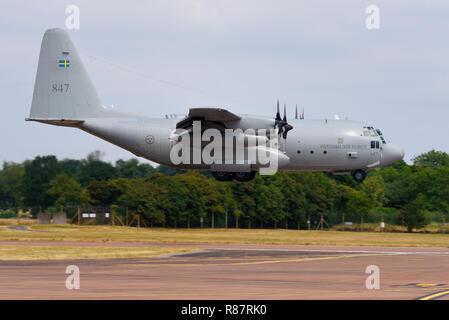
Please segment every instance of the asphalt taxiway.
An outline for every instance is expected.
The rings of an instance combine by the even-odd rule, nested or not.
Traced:
[[[20,261],[0,261],[0,299],[419,299],[449,299],[449,248],[311,246],[289,245],[147,243],[113,242],[109,243],[87,242],[31,242],[5,241],[0,244],[32,245],[58,245],[133,247],[137,246],[190,248],[197,249],[190,253],[143,258],[121,259],[88,259]],[[66,288],[67,275],[65,271],[68,265],[77,265],[80,270],[80,290],[70,290]],[[369,275],[364,272],[370,264],[379,267],[380,289],[367,289],[366,280]]]

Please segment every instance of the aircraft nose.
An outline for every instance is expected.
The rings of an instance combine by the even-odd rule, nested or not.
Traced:
[[[391,144],[387,144],[382,146],[382,165],[385,166],[394,163],[394,162],[402,160],[404,156],[404,151],[401,147]]]

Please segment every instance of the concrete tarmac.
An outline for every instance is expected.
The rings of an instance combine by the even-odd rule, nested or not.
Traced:
[[[5,241],[0,244],[32,245],[58,245],[133,247],[182,247],[199,249],[192,253],[146,258],[93,260],[89,259],[38,261],[0,261],[0,299],[226,299],[424,299],[449,299],[449,248],[416,248],[321,246],[231,244],[130,243],[66,242],[31,242]],[[68,276],[65,272],[67,265],[77,265],[80,270],[80,290],[69,290],[65,287]],[[369,265],[378,266],[380,273],[380,289],[366,289],[366,279],[370,276],[364,272]]]

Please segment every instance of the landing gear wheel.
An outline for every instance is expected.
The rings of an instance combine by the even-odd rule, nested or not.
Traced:
[[[255,176],[256,171],[253,171],[249,172],[236,172],[235,175],[235,180],[236,180],[240,182],[247,182],[253,180]]]
[[[232,181],[234,178],[234,173],[232,172],[227,172],[213,171],[212,174],[214,178],[218,181]]]
[[[366,177],[366,172],[364,170],[359,169],[355,170],[352,174],[353,178],[358,182],[362,182]]]

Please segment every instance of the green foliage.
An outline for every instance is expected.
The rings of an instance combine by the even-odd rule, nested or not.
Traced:
[[[350,176],[334,176],[329,173],[295,172],[279,172],[273,176],[256,176],[253,181],[246,183],[236,181],[228,182],[219,182],[213,179],[209,172],[182,171],[162,166],[154,168],[149,164],[141,163],[136,159],[116,161],[114,165],[101,160],[101,152],[95,151],[82,160],[66,159],[59,161],[53,156],[40,156],[20,164],[5,162],[0,173],[0,208],[32,208],[35,214],[41,206],[47,212],[52,205],[58,212],[61,205],[89,203],[94,206],[120,205],[116,212],[124,213],[126,206],[131,214],[140,214],[143,221],[170,226],[199,226],[201,218],[210,226],[212,218],[221,227],[227,219],[229,226],[252,227],[274,227],[307,228],[307,219],[324,215],[330,226],[341,222],[344,213],[345,220],[378,224],[382,219],[390,225],[406,223],[412,229],[420,228],[428,222],[444,222],[449,216],[449,167],[446,153],[433,150],[415,158],[415,165],[409,165],[402,161],[384,168],[370,171],[365,181],[357,184]]]
[[[116,185],[109,181],[100,180],[96,180],[91,182],[86,189],[89,203],[95,205],[109,205],[115,202],[120,194],[120,191]]]
[[[49,194],[55,198],[55,204],[57,207],[62,206],[69,204],[80,204],[85,203],[86,197],[84,191],[79,183],[73,178],[69,176],[65,173],[59,173],[55,178],[50,181],[50,187],[47,192]]]
[[[406,205],[402,209],[404,216],[404,220],[406,227],[407,225],[408,232],[412,232],[413,229],[422,228],[427,224],[425,214],[423,209],[425,198],[423,195],[419,195],[417,198]]]
[[[430,168],[437,168],[442,166],[449,167],[449,154],[445,153],[446,152],[432,150],[428,152],[420,155],[419,155],[412,159],[415,165],[420,166],[422,166]]]
[[[127,161],[123,160],[117,160],[115,164],[115,168],[119,177],[126,178],[143,178],[155,170],[151,165],[147,164],[140,164],[136,158],[133,158]]]
[[[362,191],[353,190],[349,197],[347,204],[348,210],[353,213],[357,215],[360,219],[361,222],[363,223],[364,216],[367,214],[373,205],[373,203],[367,195],[367,194]]]
[[[84,161],[78,173],[79,177],[79,182],[84,186],[89,185],[92,181],[101,180],[107,180],[112,179],[116,177],[116,169],[109,163],[100,160],[92,159],[90,160]]]
[[[55,200],[54,196],[46,192],[50,187],[50,182],[58,173],[58,162],[55,156],[45,156],[41,157],[39,156],[31,161],[25,162],[24,166],[25,172],[22,181],[22,192],[24,205],[29,206],[48,206],[53,204]]]
[[[23,195],[22,182],[25,172],[23,164],[19,164],[4,162],[3,165],[3,170],[0,171],[0,207],[10,207],[23,204]]]
[[[374,175],[366,178],[361,187],[362,191],[370,198],[371,206],[378,207],[382,207],[386,201],[385,190],[385,183],[383,177],[378,175]]]
[[[13,218],[17,217],[17,213],[14,211],[10,209],[6,209],[8,210],[0,210],[0,218]]]

